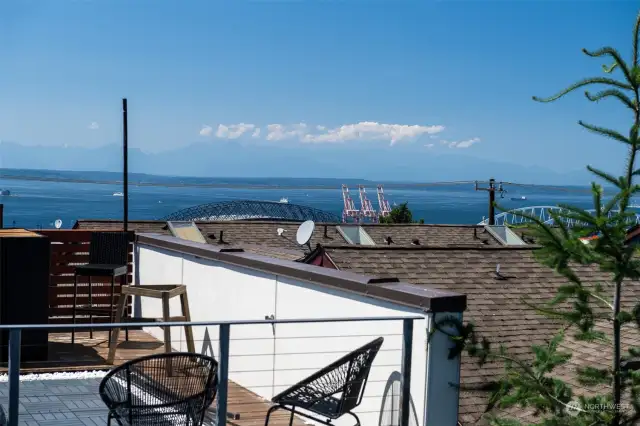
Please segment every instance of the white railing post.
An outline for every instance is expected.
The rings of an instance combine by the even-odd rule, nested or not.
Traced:
[[[227,420],[228,381],[229,350],[230,336],[230,324],[221,324],[219,327],[219,348],[218,371],[217,412],[217,425],[225,425]]]
[[[401,403],[400,412],[401,418],[400,426],[409,426],[411,394],[410,395],[411,381],[411,368],[412,354],[413,332],[413,320],[405,319],[403,322],[403,335],[402,358],[401,373],[402,377],[401,382]]]
[[[9,413],[8,426],[18,426],[19,414],[19,399],[20,391],[19,387],[20,371],[20,361],[21,331],[20,329],[11,329],[9,333],[9,369],[8,373],[9,391]]]
[[[431,313],[428,318],[428,326],[429,340],[427,352],[427,380],[425,404],[425,426],[457,426],[458,417],[460,372],[460,355],[449,360],[449,351],[453,344],[449,337],[457,334],[455,327],[443,325],[435,326],[443,319],[449,317],[462,321],[462,312],[452,313]]]

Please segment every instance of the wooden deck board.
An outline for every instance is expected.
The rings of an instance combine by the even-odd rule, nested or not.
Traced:
[[[75,344],[71,344],[71,333],[49,333],[49,360],[45,362],[25,363],[21,366],[21,374],[36,373],[63,372],[94,370],[108,370],[127,361],[143,356],[164,352],[163,342],[140,330],[129,330],[129,342],[125,341],[125,332],[121,332],[117,349],[114,365],[107,364],[106,360],[108,353],[108,334],[104,331],[94,332],[93,339],[89,338],[89,332],[77,332],[75,338]],[[226,424],[238,426],[263,426],[270,403],[254,393],[230,380],[228,387],[228,412],[240,414],[240,420],[229,420]],[[271,415],[270,426],[287,426],[289,422],[289,413],[279,410]],[[303,426],[304,422],[296,417],[293,424],[297,426]],[[7,372],[6,364],[0,367],[0,372]]]

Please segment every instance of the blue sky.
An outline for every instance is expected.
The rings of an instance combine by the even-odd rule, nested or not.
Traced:
[[[613,101],[592,105],[580,92],[548,106],[534,103],[530,95],[551,95],[568,84],[588,75],[601,75],[602,60],[586,58],[579,49],[612,45],[629,55],[632,25],[639,8],[634,1],[402,1],[351,0],[335,1],[169,1],[165,0],[47,1],[3,0],[0,4],[0,140],[23,144],[95,147],[120,141],[120,100],[124,95],[130,100],[130,145],[148,152],[172,150],[198,143],[211,144],[212,150],[224,139],[246,145],[246,155],[251,157],[253,144],[309,150],[316,155],[356,155],[360,149],[384,156],[390,144],[412,156],[441,156],[455,167],[455,154],[570,171],[590,163],[614,170],[623,162],[624,152],[614,143],[586,133],[575,123],[580,119],[626,131],[631,117]],[[324,154],[309,145],[332,145]]]

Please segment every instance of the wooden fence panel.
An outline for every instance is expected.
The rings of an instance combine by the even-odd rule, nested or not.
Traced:
[[[49,294],[49,322],[58,324],[63,323],[71,323],[73,300],[74,272],[76,266],[86,264],[89,260],[89,249],[92,232],[99,232],[101,231],[73,230],[37,230],[37,232],[50,238],[51,246],[51,256]],[[110,294],[111,279],[107,277],[91,277],[92,287],[92,304],[99,307],[109,307],[111,299]],[[129,232],[130,236],[128,248],[128,272],[126,276],[116,278],[114,290],[116,294],[114,303],[117,303],[120,286],[123,282],[130,285],[133,281],[132,273],[133,269],[133,248],[134,232]],[[78,277],[78,297],[77,301],[79,305],[88,303],[88,277]],[[93,321],[97,323],[108,322],[110,318],[106,316],[94,315]],[[77,319],[78,323],[87,322],[84,315]],[[131,314],[131,301],[129,301],[127,308],[128,313]],[[105,232],[113,232],[113,230],[105,230]]]

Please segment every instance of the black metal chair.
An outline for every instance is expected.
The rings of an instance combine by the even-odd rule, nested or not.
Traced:
[[[276,404],[269,409],[266,417],[265,426],[269,424],[271,414],[278,409],[283,409],[291,412],[289,425],[293,425],[294,413],[326,425],[332,425],[331,421],[338,419],[345,414],[349,414],[357,420],[356,426],[361,424],[357,415],[351,411],[361,403],[371,366],[383,342],[384,338],[380,337],[346,355],[314,374],[284,391],[272,398],[272,402]],[[302,409],[314,414],[313,416],[297,410]]]
[[[72,317],[75,325],[77,314],[89,314],[89,323],[93,323],[93,314],[108,314],[112,323],[115,313],[115,296],[114,291],[116,278],[121,277],[122,285],[126,285],[127,263],[129,236],[126,232],[93,232],[91,238],[89,249],[89,263],[84,265],[76,266],[74,276],[74,292]],[[111,277],[111,302],[109,308],[93,306],[93,291],[91,277]],[[88,304],[77,306],[78,282],[78,276],[88,277]],[[72,343],[75,343],[75,329],[72,329]],[[90,338],[93,338],[93,329],[90,329]],[[128,341],[128,329],[125,329],[126,338]]]
[[[172,425],[199,426],[203,424],[206,412],[215,399],[218,381],[217,373],[218,363],[209,356],[185,352],[172,352],[141,357],[127,362],[111,370],[103,379],[99,387],[100,396],[109,410],[107,426],[114,420],[120,425],[143,426],[167,426]]]

